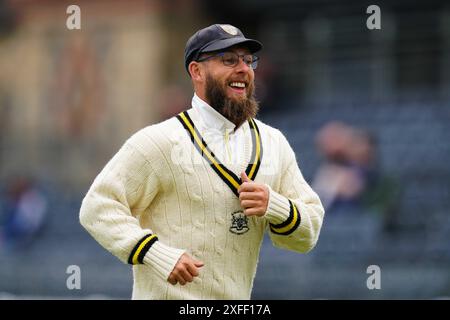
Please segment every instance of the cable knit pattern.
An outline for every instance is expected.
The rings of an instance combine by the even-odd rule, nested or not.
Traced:
[[[268,209],[264,217],[244,217],[237,197],[216,173],[193,145],[188,134],[176,117],[145,128],[133,135],[112,158],[96,178],[83,200],[80,211],[80,222],[98,243],[125,263],[133,262],[134,283],[132,299],[250,299],[261,244],[265,232],[269,232],[272,241],[275,246],[304,253],[312,249],[316,243],[320,232],[324,213],[320,200],[304,179],[298,167],[294,152],[281,132],[257,120],[264,152],[255,181],[269,186],[270,196]],[[184,252],[206,263],[194,281],[184,286],[170,284],[167,279],[179,258]],[[243,156],[233,158],[250,160],[252,151],[250,129],[247,122],[233,134],[241,134],[245,141],[231,137],[230,141],[242,141],[237,145],[231,146],[230,150],[238,150]],[[203,137],[211,135],[199,108],[191,108],[187,112]],[[273,233],[269,226],[286,224],[293,219],[289,200],[296,206],[300,220],[298,225],[290,224],[286,235]],[[238,176],[248,163],[219,160]]]

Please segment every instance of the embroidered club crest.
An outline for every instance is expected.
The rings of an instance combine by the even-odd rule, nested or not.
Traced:
[[[219,26],[223,29],[223,30],[229,34],[230,34],[234,36],[238,34],[238,32],[237,28],[231,25],[225,24],[223,24]]]
[[[238,235],[246,233],[249,229],[248,222],[248,217],[243,214],[243,211],[237,211],[232,213],[230,232],[231,232]]]

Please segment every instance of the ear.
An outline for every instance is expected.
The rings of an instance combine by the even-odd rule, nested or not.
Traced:
[[[188,67],[189,71],[189,72],[193,81],[199,82],[203,81],[204,72],[203,71],[202,65],[195,61],[191,61]]]

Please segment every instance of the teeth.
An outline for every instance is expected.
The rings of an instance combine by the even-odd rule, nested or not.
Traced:
[[[229,85],[231,86],[243,88],[245,88],[245,83],[241,82],[233,82]]]

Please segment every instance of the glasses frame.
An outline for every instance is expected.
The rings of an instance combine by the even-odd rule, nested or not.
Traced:
[[[254,70],[256,69],[258,65],[259,57],[253,54],[249,54],[239,55],[237,53],[230,51],[223,51],[225,52],[220,52],[206,57],[197,59],[196,61],[199,62],[203,62],[211,59],[220,56],[223,64],[228,67],[234,67],[238,64],[240,59],[249,67]],[[224,56],[226,54],[232,54],[238,57],[237,61],[235,64],[231,65],[225,63]],[[251,56],[252,58],[252,63],[249,64],[245,62],[245,57],[247,56]]]

